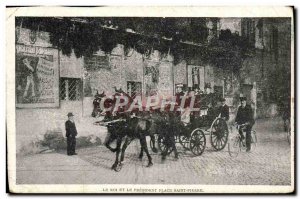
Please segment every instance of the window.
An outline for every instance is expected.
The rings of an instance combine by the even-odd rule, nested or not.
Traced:
[[[255,44],[255,21],[252,20],[252,19],[244,18],[246,19],[242,20],[242,28],[241,26],[242,35],[246,40],[250,46],[254,46]]]
[[[82,87],[82,83],[80,78],[66,78],[62,77],[61,79],[60,77],[60,100],[73,101],[77,101],[81,99]]]
[[[84,62],[85,68],[89,71],[96,71],[101,68],[110,69],[111,67],[109,63],[109,57],[107,56],[94,55],[90,57],[86,57],[84,58]]]

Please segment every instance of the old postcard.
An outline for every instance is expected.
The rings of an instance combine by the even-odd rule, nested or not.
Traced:
[[[175,193],[182,194],[233,193],[293,193],[295,188],[294,93],[294,11],[291,7],[86,7],[11,7],[6,9],[6,76],[8,173],[9,191],[13,193],[124,193],[147,194]]]

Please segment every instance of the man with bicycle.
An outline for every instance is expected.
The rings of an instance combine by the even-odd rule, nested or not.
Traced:
[[[255,122],[254,119],[253,111],[251,107],[251,106],[246,103],[246,97],[240,97],[241,104],[238,109],[235,121],[237,125],[241,126],[243,128],[239,128],[239,133],[243,141],[245,138],[243,134],[243,131],[246,132],[246,152],[249,152],[251,149],[251,129]]]

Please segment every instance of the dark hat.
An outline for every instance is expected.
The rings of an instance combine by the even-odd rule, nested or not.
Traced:
[[[67,115],[68,117],[73,116],[74,116],[72,112],[69,112]]]
[[[241,98],[240,96],[240,101],[246,101],[246,97],[242,96]]]
[[[211,84],[209,83],[205,83],[205,84],[204,88],[207,89],[205,88],[210,88],[211,90]]]
[[[227,100],[224,98],[220,98],[220,102],[225,102]]]

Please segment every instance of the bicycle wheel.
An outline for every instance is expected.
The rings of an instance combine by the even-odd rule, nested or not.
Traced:
[[[216,118],[213,122],[211,126],[211,143],[212,147],[219,151],[225,148],[226,145],[228,140],[228,136],[229,132],[228,131],[228,127],[225,121],[226,120],[224,120],[220,118]]]
[[[257,140],[256,131],[252,130],[251,133],[251,150],[254,151],[256,149],[257,145]]]
[[[241,151],[241,147],[240,138],[239,136],[234,136],[236,137],[233,137],[229,140],[228,145],[228,151],[230,156],[233,157],[237,157],[240,151]]]

